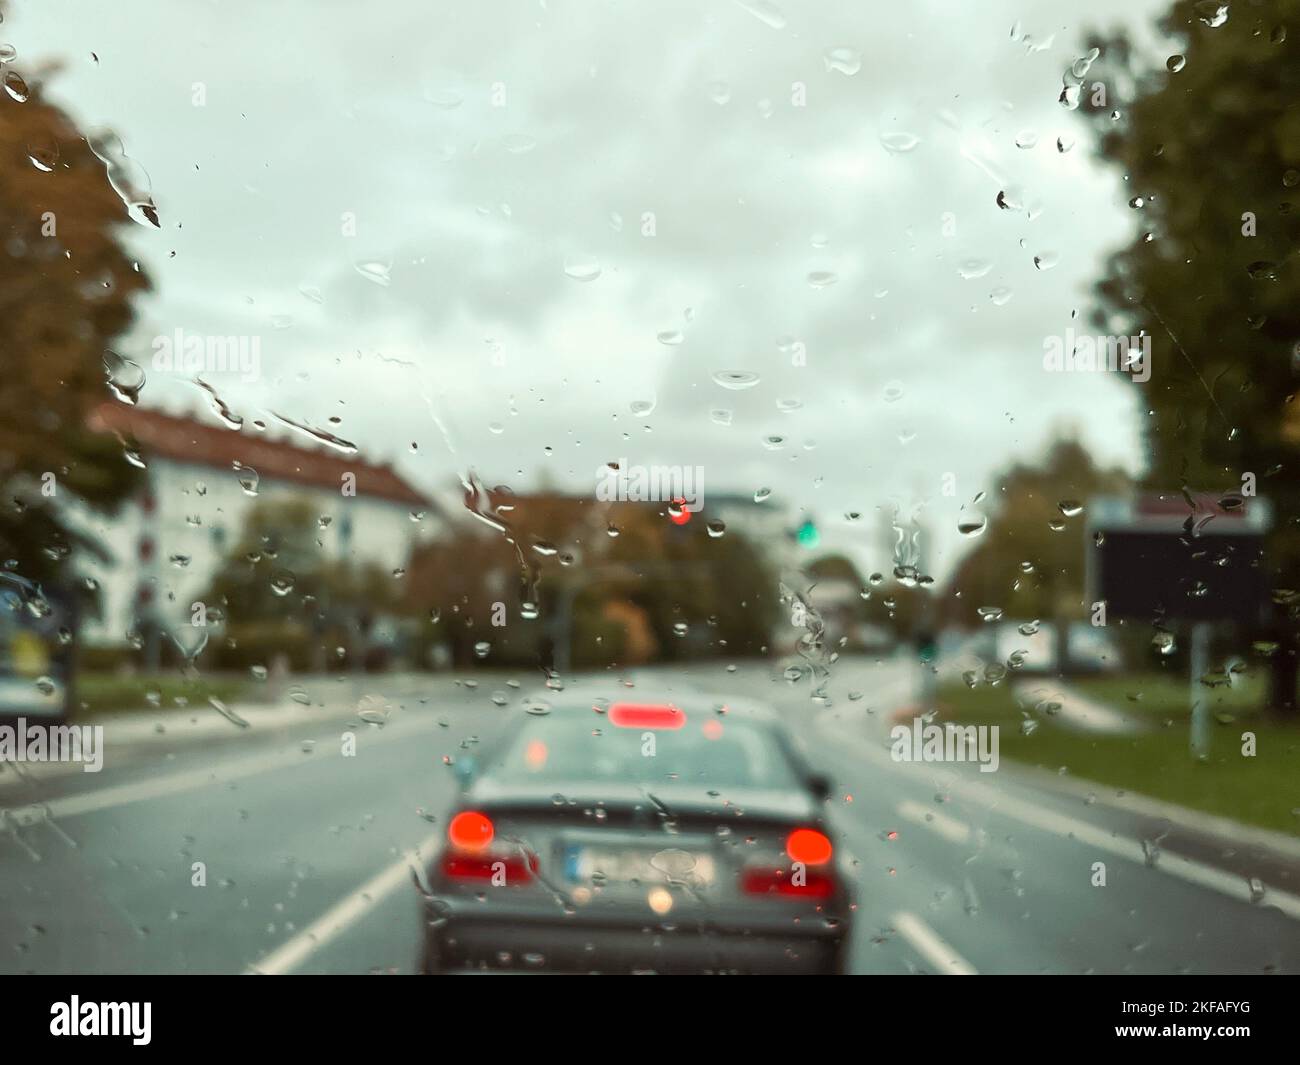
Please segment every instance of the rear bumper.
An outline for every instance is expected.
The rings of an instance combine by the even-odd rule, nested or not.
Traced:
[[[551,917],[545,920],[487,917],[452,916],[428,928],[422,967],[427,971],[611,972],[797,974],[828,974],[842,970],[849,925],[745,929],[714,925],[673,924],[658,926],[619,921]]]

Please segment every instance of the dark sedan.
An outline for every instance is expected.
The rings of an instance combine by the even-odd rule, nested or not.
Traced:
[[[423,968],[426,972],[477,970],[831,973],[842,969],[852,914],[847,859],[834,842],[821,812],[829,785],[803,762],[780,723],[762,708],[731,706],[701,697],[673,702],[578,700],[528,715],[467,786],[448,823],[447,840],[429,869]]]

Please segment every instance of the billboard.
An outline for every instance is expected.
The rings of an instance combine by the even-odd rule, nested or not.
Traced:
[[[1268,511],[1263,499],[1231,500],[1231,509],[1218,500],[1174,494],[1133,501],[1097,500],[1090,509],[1089,588],[1091,601],[1105,601],[1108,617],[1150,621],[1157,617],[1195,622],[1236,621],[1250,624],[1265,619],[1268,602],[1268,585],[1263,561],[1264,535],[1268,526]]]

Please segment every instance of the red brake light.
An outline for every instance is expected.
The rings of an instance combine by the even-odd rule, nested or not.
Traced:
[[[786,853],[793,861],[812,866],[823,865],[830,861],[833,851],[830,839],[823,833],[814,829],[801,828],[793,831],[786,840]]]
[[[676,730],[682,728],[686,721],[686,715],[678,708],[670,704],[650,704],[614,703],[608,709],[607,716],[611,723],[617,726],[627,728]]]
[[[494,846],[495,828],[488,815],[475,811],[461,811],[454,816],[448,826],[449,846],[444,850],[441,861],[441,873],[449,879],[495,881],[503,877],[505,885],[518,885],[531,881],[539,868],[537,856],[516,843],[502,842]]]
[[[811,869],[803,871],[797,882],[791,870],[782,868],[749,867],[742,872],[741,887],[746,894],[757,895],[778,895],[786,897],[829,898],[835,891],[835,879],[829,873]]]
[[[483,853],[462,853],[449,850],[443,855],[442,874],[449,879],[490,881],[499,876],[504,878],[506,886],[517,886],[531,881],[538,870],[539,864],[536,855],[530,853],[525,855],[518,853],[507,855]]]
[[[494,827],[490,819],[484,814],[472,811],[462,811],[454,816],[448,827],[448,838],[452,845],[459,850],[474,853],[483,851],[491,844],[495,833]]]

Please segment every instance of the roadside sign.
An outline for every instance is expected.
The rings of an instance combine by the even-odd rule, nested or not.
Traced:
[[[1269,525],[1267,502],[1258,498],[1234,500],[1229,508],[1212,496],[1193,497],[1191,506],[1180,492],[1170,495],[1133,500],[1097,499],[1089,508],[1088,601],[1105,603],[1108,618],[1152,621],[1158,618],[1192,621],[1262,621],[1268,605],[1268,587],[1263,562],[1263,541]]]
[[[1089,601],[1105,603],[1106,618],[1145,621],[1168,620],[1188,623],[1189,704],[1191,711],[1190,750],[1196,758],[1208,757],[1210,742],[1208,703],[1200,679],[1207,671],[1213,623],[1257,623],[1266,619],[1269,598],[1262,552],[1271,517],[1265,499],[1187,495],[1180,492],[1132,500],[1099,499],[1090,504],[1086,566]]]

